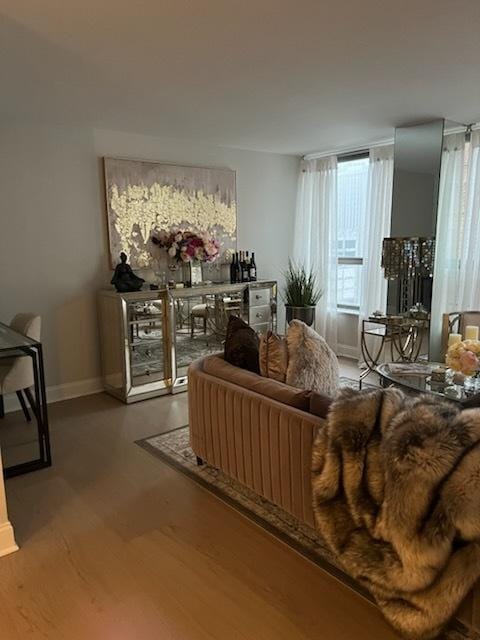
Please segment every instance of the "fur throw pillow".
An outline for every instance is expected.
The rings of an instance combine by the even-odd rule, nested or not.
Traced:
[[[298,320],[291,320],[287,334],[288,356],[288,365],[286,379],[286,383],[292,386],[315,391],[331,396],[335,396],[339,387],[339,367],[336,355],[321,336],[304,323]]]
[[[250,371],[254,373],[260,374],[259,359],[259,338],[255,331],[246,323],[240,318],[232,315],[229,318],[224,349],[224,357],[225,361],[233,365]]]
[[[262,376],[276,380],[283,383],[285,382],[288,363],[288,357],[287,342],[285,337],[277,335],[270,330],[260,336],[260,371]]]

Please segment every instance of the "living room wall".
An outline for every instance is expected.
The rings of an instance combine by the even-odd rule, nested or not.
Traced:
[[[288,259],[292,234],[299,158],[292,156],[209,146],[192,141],[159,139],[154,137],[80,127],[11,124],[0,129],[0,191],[2,195],[0,245],[2,268],[0,272],[0,320],[8,322],[16,312],[33,311],[42,315],[47,382],[52,400],[98,390],[100,371],[95,293],[109,282],[103,182],[100,157],[107,155],[199,165],[228,167],[237,171],[238,225],[239,247],[255,250],[260,277],[279,279]],[[283,326],[283,305],[279,305],[281,311],[279,327]]]

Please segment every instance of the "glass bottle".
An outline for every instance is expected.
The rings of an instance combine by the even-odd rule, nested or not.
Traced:
[[[251,260],[249,266],[249,280],[252,281],[256,281],[257,279],[257,272],[255,260],[255,254],[253,251],[252,254]]]

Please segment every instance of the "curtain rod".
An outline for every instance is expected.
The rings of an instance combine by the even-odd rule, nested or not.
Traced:
[[[329,150],[322,152],[316,152],[307,154],[302,158],[305,160],[310,160],[317,159],[334,155],[338,156],[356,153],[367,152],[369,149],[382,146],[386,146],[394,143],[394,138],[389,139],[385,139],[378,141],[367,143],[363,145],[352,147],[345,147]]]
[[[376,141],[353,147],[347,147],[332,149],[322,152],[315,152],[307,154],[303,156],[303,160],[313,160],[334,155],[338,156],[364,152],[368,152],[370,149],[383,146],[394,145],[394,138],[385,139]],[[451,128],[445,130],[445,135],[450,135],[458,133],[466,132],[469,127],[473,130],[476,130],[480,128],[480,123],[471,125],[464,125]]]

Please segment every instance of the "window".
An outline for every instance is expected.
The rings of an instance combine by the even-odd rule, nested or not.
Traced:
[[[337,307],[349,310],[358,310],[360,303],[361,272],[363,261],[364,250],[361,231],[365,223],[369,161],[368,154],[339,158],[337,177],[337,202],[338,206],[337,235],[338,268],[337,283]]]

